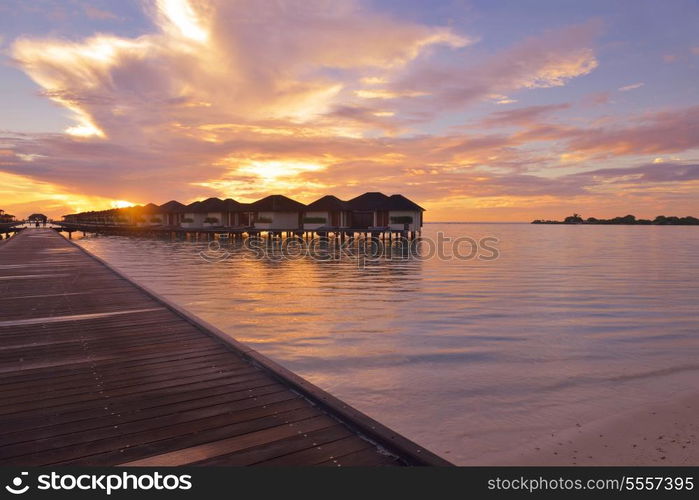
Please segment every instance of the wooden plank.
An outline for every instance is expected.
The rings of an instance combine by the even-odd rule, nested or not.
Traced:
[[[282,392],[285,388],[280,384],[269,382],[262,386],[254,388],[247,388],[233,392],[228,389],[222,394],[194,398],[187,400],[179,400],[175,403],[148,408],[143,408],[106,415],[58,424],[45,426],[33,429],[30,435],[25,431],[17,431],[0,435],[0,447],[10,444],[49,438],[74,433],[84,433],[89,430],[129,423],[184,411],[227,403],[240,400],[254,398],[278,392]]]
[[[268,377],[262,374],[253,374],[239,381],[231,383],[225,380],[219,380],[176,387],[165,391],[159,391],[158,395],[147,393],[128,394],[117,398],[112,398],[102,406],[95,406],[92,402],[75,404],[64,407],[58,413],[55,408],[40,408],[33,411],[15,415],[6,421],[3,430],[8,433],[33,429],[96,418],[102,418],[106,415],[126,415],[130,413],[143,411],[153,407],[164,406],[205,396],[244,390],[253,391],[260,387],[275,383]]]
[[[59,435],[44,439],[37,439],[3,446],[0,450],[0,463],[6,458],[29,454],[38,449],[44,451],[65,448],[70,448],[64,452],[69,455],[79,450],[81,444],[98,442],[114,438],[118,439],[126,444],[134,443],[138,439],[133,435],[140,435],[147,439],[151,438],[143,432],[189,422],[191,429],[197,429],[202,422],[211,418],[253,408],[263,407],[268,408],[274,403],[298,398],[294,394],[284,389],[277,392],[260,396],[254,395],[250,397],[246,395],[241,399],[163,415],[159,415],[105,427],[99,427],[86,432],[78,432]]]
[[[325,416],[319,416],[307,420],[291,423],[268,429],[192,447],[122,464],[126,466],[172,466],[185,465],[220,455],[226,454],[251,447],[261,442],[269,442],[333,426],[337,422]]]
[[[323,445],[352,435],[351,431],[345,426],[340,423],[317,431],[301,433],[288,438],[272,441],[243,450],[196,462],[190,465],[205,466],[217,466],[221,465],[232,466],[245,466],[254,465],[267,460]]]
[[[101,390],[54,398],[46,398],[16,403],[10,406],[0,406],[0,415],[13,414],[37,408],[43,408],[49,406],[55,406],[59,407],[76,402],[91,402],[95,404],[104,404],[106,400],[118,395],[157,391],[170,387],[190,384],[203,381],[238,378],[253,374],[257,371],[255,367],[246,367],[235,371],[173,378],[165,381],[148,384],[140,384],[110,391]]]
[[[0,384],[24,380],[38,380],[51,378],[53,374],[60,375],[81,373],[99,367],[121,366],[127,369],[134,366],[153,365],[176,360],[181,360],[225,352],[225,349],[218,345],[206,345],[198,349],[193,349],[183,352],[160,354],[154,354],[150,353],[138,356],[131,356],[127,359],[112,359],[86,360],[73,364],[66,363],[58,365],[53,365],[31,369],[27,368],[10,372],[0,373]]]
[[[107,380],[96,372],[94,377],[86,383],[81,385],[73,384],[61,388],[55,387],[50,387],[38,393],[44,396],[44,400],[48,402],[55,401],[63,401],[64,398],[98,391],[106,397],[110,397],[119,390],[135,388],[140,388],[161,382],[167,382],[173,379],[173,373],[166,373],[158,374],[148,373],[136,378],[115,379]],[[184,377],[227,374],[246,374],[256,372],[253,367],[239,363],[222,366],[215,366],[195,367],[187,370],[183,369],[175,371],[180,377]],[[35,400],[37,395],[36,390],[29,394],[25,390],[18,393],[6,395],[0,400],[0,414],[4,408]]]
[[[256,418],[251,414],[251,418],[238,422],[228,422],[194,433],[175,433],[170,436],[159,436],[159,439],[146,443],[142,443],[125,448],[91,455],[60,463],[71,464],[111,465],[153,456],[163,452],[163,450],[176,450],[194,446],[277,426],[321,415],[320,411],[299,399],[295,399],[275,405],[276,412],[274,414]]]
[[[283,408],[287,409],[304,407],[308,404],[300,398],[294,398],[285,401],[254,407],[233,413],[229,413],[195,421],[189,421],[123,436],[117,436],[60,448],[41,450],[31,454],[8,460],[0,460],[0,464],[20,463],[25,466],[60,463],[81,463],[86,465],[97,464],[91,457],[102,454],[110,454],[112,461],[100,465],[114,465],[124,461],[116,458],[117,454],[123,456],[126,450],[145,445],[152,445],[149,449],[150,455],[158,455],[170,451],[165,446],[168,440],[190,434],[196,436],[203,431],[237,423],[243,423],[273,416]],[[255,427],[255,423],[246,427]]]
[[[341,456],[335,457],[324,462],[315,464],[321,466],[347,467],[386,466],[393,466],[400,465],[398,457],[393,456],[382,453],[378,453],[374,448],[368,448]]]
[[[257,463],[256,465],[265,466],[290,466],[300,463],[314,465],[338,458],[354,452],[371,449],[378,455],[378,453],[373,445],[369,442],[356,436],[352,435],[335,441],[282,456],[272,459]]]
[[[61,322],[68,322],[92,319],[100,318],[100,319],[118,315],[146,313],[162,310],[162,308],[142,308],[138,309],[93,313],[74,315],[39,317],[35,317],[24,319],[0,321],[0,328],[28,325],[43,324]]]
[[[234,365],[243,365],[243,361],[231,358],[227,353],[217,353],[209,356],[182,361],[178,363],[164,362],[130,367],[125,373],[123,366],[101,368],[97,371],[96,367],[77,374],[65,375],[38,380],[22,381],[4,384],[0,384],[0,398],[9,397],[15,394],[31,391],[47,392],[64,388],[77,387],[90,383],[96,378],[102,378],[108,384],[116,380],[120,383],[126,381],[165,374],[183,373],[200,368],[215,367]]]

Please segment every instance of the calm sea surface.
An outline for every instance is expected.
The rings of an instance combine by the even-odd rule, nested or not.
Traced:
[[[309,258],[276,261],[248,259],[249,253],[234,249],[228,259],[213,264],[198,256],[207,244],[104,236],[83,238],[77,242],[134,278],[384,423],[451,460],[463,464],[497,463],[504,451],[533,448],[537,440],[556,431],[696,389],[699,378],[699,228],[643,226],[542,226],[523,224],[427,224],[423,236],[436,238],[438,230],[449,236],[497,237],[500,256],[497,260],[415,259],[372,262],[360,268],[355,261],[318,262]]]

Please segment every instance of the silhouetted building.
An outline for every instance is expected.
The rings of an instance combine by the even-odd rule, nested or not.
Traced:
[[[367,192],[347,202],[351,213],[351,220],[350,224],[352,228],[389,228],[393,230],[419,231],[423,223],[423,208],[400,194],[389,196],[379,192]]]
[[[126,224],[142,226],[158,226],[192,228],[252,228],[260,230],[276,230],[283,231],[304,229],[308,231],[353,229],[362,230],[420,231],[423,224],[423,208],[399,193],[389,196],[379,192],[367,192],[348,201],[344,201],[332,195],[326,195],[308,205],[304,204],[282,195],[271,195],[251,203],[241,203],[231,198],[223,199],[214,197],[184,205],[176,200],[172,200],[160,206],[151,203],[141,206],[64,215],[64,222],[91,224]]]
[[[9,223],[14,222],[16,216],[6,213],[4,210],[0,209],[0,223]]]
[[[184,213],[186,209],[185,205],[175,200],[172,200],[159,206],[155,214],[155,218],[161,219],[163,225],[178,227],[184,217]]]
[[[38,222],[44,224],[48,221],[48,217],[46,215],[38,213],[34,213],[36,214],[31,214],[27,219],[28,222],[33,223]]]

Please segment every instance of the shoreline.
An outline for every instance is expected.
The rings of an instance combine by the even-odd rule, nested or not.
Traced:
[[[698,444],[699,428],[699,392],[680,394],[662,401],[649,403],[640,408],[586,422],[582,421],[574,427],[562,430],[535,444],[511,453],[491,464],[501,466],[663,466],[689,466],[699,464],[699,448]]]

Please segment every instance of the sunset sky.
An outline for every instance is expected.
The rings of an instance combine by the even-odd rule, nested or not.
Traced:
[[[307,203],[329,192],[345,199],[369,191],[402,193],[428,209],[425,220],[526,221],[535,218],[561,218],[573,212],[599,217],[622,215],[699,215],[699,1],[684,1],[354,0],[0,0],[0,208],[21,217],[38,210],[55,217],[76,211],[178,199],[184,203],[214,195],[248,202],[278,192]]]

